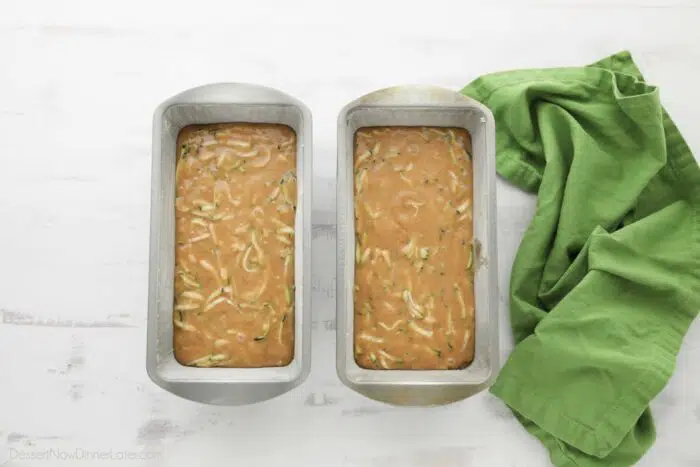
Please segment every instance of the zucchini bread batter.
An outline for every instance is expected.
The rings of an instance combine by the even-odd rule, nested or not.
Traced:
[[[355,232],[354,353],[357,365],[370,369],[458,369],[467,366],[474,358],[474,314],[472,225],[472,169],[470,136],[466,130],[454,128],[398,127],[370,127],[358,130],[355,136],[354,165]]]
[[[258,367],[285,366],[292,361],[294,349],[294,225],[296,206],[296,134],[285,125],[228,123],[185,127],[179,134],[176,176],[176,232],[174,322],[174,354],[177,361],[186,366],[209,367]]]

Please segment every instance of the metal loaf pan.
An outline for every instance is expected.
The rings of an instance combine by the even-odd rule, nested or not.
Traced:
[[[337,212],[338,253],[337,274],[337,373],[342,382],[352,389],[370,398],[391,404],[425,406],[451,403],[471,396],[489,387],[499,369],[498,330],[498,299],[497,282],[495,188],[495,126],[492,114],[485,106],[454,91],[429,86],[401,86],[381,90],[368,94],[343,107],[338,119]],[[371,370],[360,368],[354,360],[353,347],[354,304],[353,297],[355,267],[353,157],[354,135],[359,128],[373,126],[429,126],[466,128],[472,137],[474,185],[473,215],[475,251],[477,255],[475,275],[475,359],[467,368],[460,370]]]
[[[181,397],[200,402],[223,405],[239,405],[257,402],[272,398],[290,390],[304,381],[310,369],[311,319],[311,233],[312,125],[310,112],[304,104],[288,95],[273,89],[251,84],[221,83],[207,85],[187,90],[165,101],[155,111],[153,125],[151,214],[148,320],[147,325],[147,371],[151,379],[159,386]],[[186,125],[224,122],[272,123],[289,125],[297,134],[297,208],[295,222],[295,335],[294,358],[287,367],[244,369],[230,368],[198,368],[182,366],[174,359],[172,314],[173,306],[175,237],[174,218],[176,143],[179,131]]]

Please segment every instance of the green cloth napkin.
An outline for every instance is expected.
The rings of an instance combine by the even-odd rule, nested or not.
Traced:
[[[522,241],[512,269],[510,313],[516,346],[491,390],[511,408],[525,428],[545,445],[555,466],[632,466],[656,439],[648,403],[663,389],[674,369],[675,358],[688,327],[700,308],[700,169],[680,133],[660,104],[658,88],[646,84],[628,52],[623,52],[586,67],[513,71],[483,76],[461,90],[493,110],[497,128],[497,170],[503,177],[528,192],[537,193],[537,212]]]

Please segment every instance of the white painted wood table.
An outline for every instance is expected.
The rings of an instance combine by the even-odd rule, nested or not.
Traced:
[[[319,0],[251,2],[172,1],[4,0],[0,6],[0,465],[12,465],[247,466],[485,466],[524,467],[549,465],[545,450],[520,427],[503,404],[486,393],[447,407],[427,409],[400,409],[370,401],[342,386],[334,371],[334,230],[335,116],[344,103],[373,89],[401,83],[429,83],[457,89],[481,73],[512,68],[586,64],[623,48],[630,48],[649,80],[661,87],[663,101],[696,152],[700,152],[697,105],[700,100],[700,2],[696,0],[496,0],[484,3],[434,0],[418,4],[356,0],[341,4]],[[314,319],[312,372],[306,383],[280,398],[254,406],[226,408],[200,405],[177,398],[150,383],[144,368],[147,281],[151,116],[158,102],[186,88],[214,81],[257,82],[282,89],[309,104],[314,117],[315,182],[313,311]],[[685,341],[672,382],[653,403],[659,440],[639,465],[673,467],[700,466],[700,323],[696,322]],[[512,347],[507,320],[507,283],[514,251],[534,209],[534,200],[499,181],[499,254],[503,357]]]

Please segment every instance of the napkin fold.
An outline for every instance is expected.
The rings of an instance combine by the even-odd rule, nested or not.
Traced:
[[[504,178],[526,191],[538,194],[536,214],[522,240],[512,269],[510,315],[516,346],[490,391],[510,407],[524,427],[545,445],[555,466],[610,467],[633,465],[653,443],[656,434],[648,405],[667,383],[674,369],[676,355],[688,328],[700,308],[700,169],[684,139],[660,103],[658,89],[646,83],[629,53],[625,51],[584,67],[513,71],[482,76],[461,90],[493,110],[497,128],[497,170]]]

